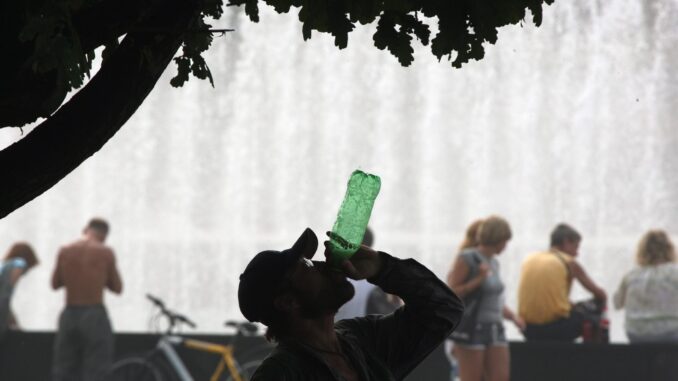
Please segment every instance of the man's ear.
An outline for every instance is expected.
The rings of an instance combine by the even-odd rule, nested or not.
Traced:
[[[299,308],[299,304],[297,300],[293,295],[288,293],[285,293],[275,298],[274,302],[274,306],[277,310],[289,313],[298,309]]]

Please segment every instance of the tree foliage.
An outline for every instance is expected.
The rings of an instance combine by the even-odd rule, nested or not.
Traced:
[[[84,50],[81,45],[79,35],[73,24],[73,17],[81,10],[86,9],[102,2],[101,0],[58,0],[42,2],[35,12],[29,17],[19,36],[19,42],[33,42],[33,53],[27,62],[35,73],[40,74],[55,70],[59,73],[67,92],[81,86],[85,77],[90,75],[91,65],[95,55],[93,50]],[[182,54],[174,59],[177,65],[178,72],[171,82],[177,88],[187,81],[190,74],[200,79],[213,79],[202,55],[212,44],[212,34],[208,32],[211,26],[204,21],[208,18],[219,19],[223,12],[223,4],[221,0],[201,0],[199,6],[200,11],[185,35],[182,47]],[[118,46],[118,38],[112,35],[110,40],[105,42],[104,59]],[[182,33],[187,31],[165,31],[148,29],[147,33]],[[136,29],[131,27],[131,32]]]
[[[0,9],[4,15],[4,26],[0,27],[0,50],[18,52],[0,63],[0,71],[5,76],[0,93],[0,127],[19,126],[50,115],[61,105],[67,93],[80,87],[89,76],[97,47],[105,45],[104,60],[115,50],[122,35],[146,27],[138,23],[151,8],[162,5],[162,0],[25,0],[6,2]],[[496,43],[499,27],[524,21],[529,9],[535,24],[541,24],[543,4],[550,4],[554,0],[261,0],[278,12],[285,13],[297,8],[304,39],[310,39],[313,31],[332,34],[336,46],[343,50],[348,44],[348,35],[359,24],[376,23],[376,31],[373,36],[374,44],[378,49],[387,49],[405,67],[414,61],[413,40],[429,47],[437,59],[447,58],[456,69],[472,59],[478,60],[484,57],[484,43]],[[195,4],[199,11],[186,31],[174,31],[146,29],[146,33],[183,33],[181,52],[174,60],[178,72],[171,82],[174,87],[180,87],[192,76],[214,82],[203,54],[210,46],[213,38],[208,20],[219,20],[223,11],[223,0],[183,0]],[[252,21],[259,22],[259,0],[229,0],[229,5],[241,6]]]
[[[96,47],[104,46],[102,57],[104,62],[119,45],[119,39],[122,35],[136,31],[159,35],[182,35],[181,54],[174,58],[177,68],[177,74],[170,82],[176,87],[183,85],[191,75],[212,81],[212,76],[202,54],[210,47],[213,37],[206,19],[219,19],[223,11],[223,0],[184,0],[195,5],[199,10],[186,30],[161,30],[141,24],[142,18],[155,7],[162,5],[162,0],[122,0],[120,6],[113,0],[27,0],[8,2],[0,8],[7,20],[0,30],[0,50],[14,52],[0,63],[3,85],[0,89],[0,127],[25,125],[40,117],[48,117],[59,107],[69,92],[80,87],[90,75]],[[124,10],[118,17],[126,21],[123,26],[117,25],[117,20],[111,20],[111,7],[117,11]],[[90,34],[100,35],[100,40],[93,43]],[[107,30],[110,23],[115,26]]]
[[[431,45],[431,51],[439,60],[446,56],[451,62],[452,66],[458,68],[472,59],[479,60],[483,58],[485,53],[483,44],[487,42],[493,44],[497,41],[498,28],[506,25],[520,23],[526,16],[526,10],[530,11],[535,24],[540,26],[542,19],[542,4],[551,4],[554,0],[261,0],[266,4],[273,7],[278,13],[288,13],[292,7],[299,8],[299,19],[302,24],[303,38],[310,39],[313,30],[331,34],[334,38],[335,45],[341,49],[347,46],[349,33],[354,30],[356,23],[369,24],[377,21],[377,27],[373,37],[375,46],[380,49],[388,49],[404,67],[410,65],[414,59],[412,41],[416,39],[425,46]],[[252,21],[259,22],[259,0],[230,0],[229,5],[244,5],[245,11]],[[430,39],[433,24],[437,24],[435,36]]]

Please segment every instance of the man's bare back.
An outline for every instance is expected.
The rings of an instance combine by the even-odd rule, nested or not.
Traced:
[[[121,279],[116,266],[114,253],[111,249],[95,239],[89,239],[85,238],[63,247],[58,254],[57,264],[52,279],[52,288],[57,289],[63,286],[66,288],[66,306],[103,304],[103,292],[106,287],[116,293],[121,293],[122,289]]]

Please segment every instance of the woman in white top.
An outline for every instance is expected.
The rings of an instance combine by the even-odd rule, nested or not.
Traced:
[[[678,266],[673,245],[665,232],[661,230],[651,230],[645,234],[639,242],[636,259],[638,267],[626,274],[614,296],[614,304],[617,309],[626,308],[625,327],[628,338],[632,343],[643,342],[678,342]]]

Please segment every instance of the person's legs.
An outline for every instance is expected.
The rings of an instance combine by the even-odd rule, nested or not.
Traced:
[[[52,367],[52,381],[69,381],[80,380],[80,344],[78,335],[76,329],[75,317],[73,312],[67,308],[62,311],[59,320],[59,325],[54,344]]]
[[[492,345],[487,348],[485,352],[485,374],[486,376],[485,381],[508,381],[510,377],[510,353],[507,345]]]
[[[576,311],[572,310],[569,316],[550,323],[542,324],[527,324],[524,334],[527,341],[548,341],[571,342],[581,335],[581,329],[583,321],[582,315]]]
[[[484,339],[483,343],[487,345],[485,353],[484,363],[485,367],[484,371],[485,381],[508,381],[510,376],[510,371],[508,342],[506,338],[503,323],[499,322],[484,325],[485,329]]]
[[[459,377],[461,381],[482,381],[483,375],[485,351],[483,347],[465,346],[455,344],[455,354],[459,367]]]
[[[456,347],[451,339],[446,339],[444,347],[446,356],[449,362],[450,366],[450,380],[453,381],[457,378],[458,374],[458,362],[456,356]]]
[[[81,328],[84,339],[83,381],[102,381],[110,369],[113,359],[113,336],[111,326],[104,306],[94,306],[88,308],[84,312],[83,318],[81,322]]]

